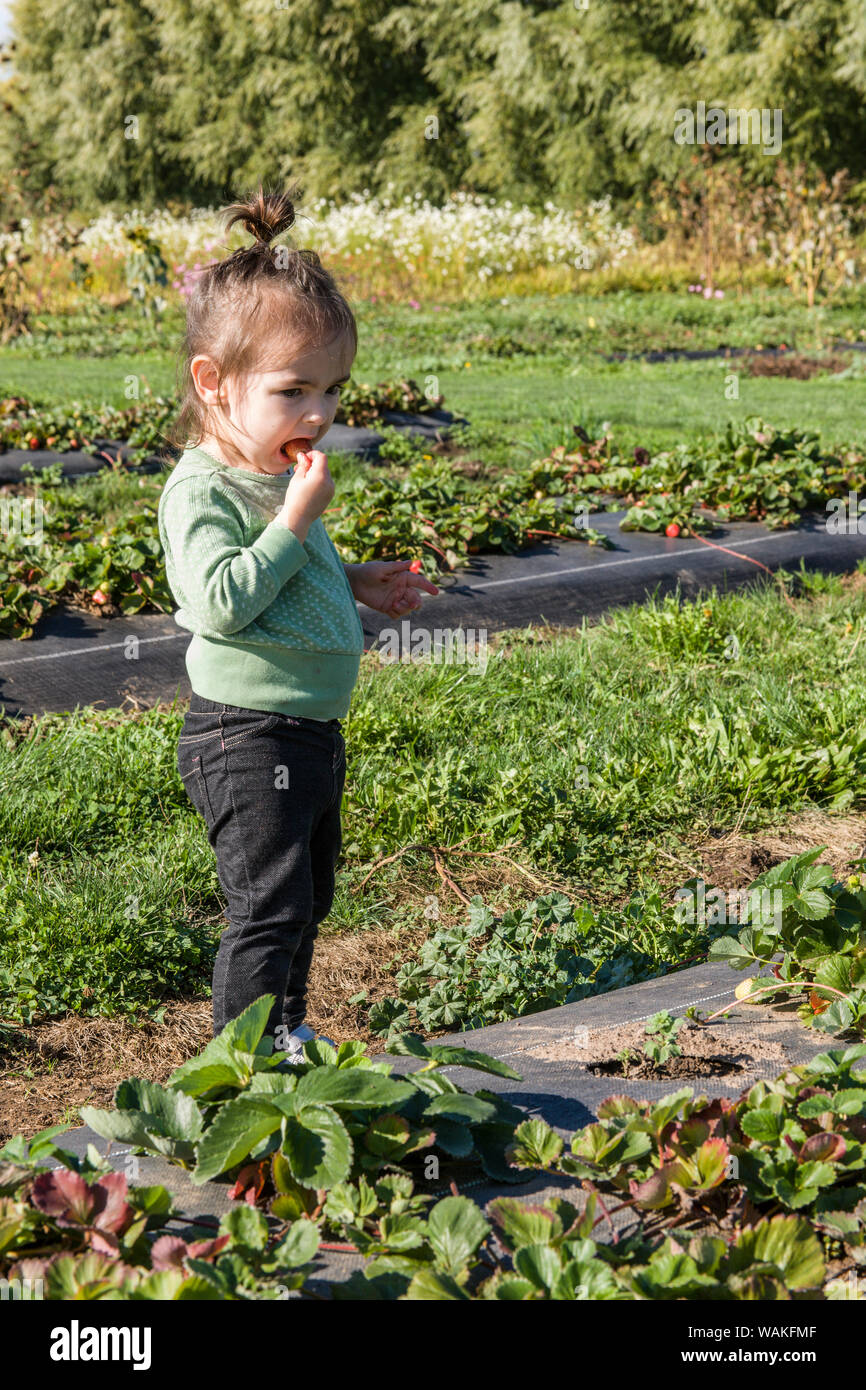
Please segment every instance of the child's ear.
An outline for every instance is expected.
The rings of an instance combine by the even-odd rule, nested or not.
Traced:
[[[197,394],[204,403],[210,406],[215,406],[219,404],[218,382],[218,369],[215,361],[203,354],[194,357],[190,364],[190,370]]]

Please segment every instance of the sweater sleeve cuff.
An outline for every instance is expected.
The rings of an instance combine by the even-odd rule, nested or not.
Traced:
[[[274,519],[264,530],[254,544],[252,548],[266,556],[283,583],[290,578],[309,562],[309,556],[302,544],[291,530],[282,522]]]

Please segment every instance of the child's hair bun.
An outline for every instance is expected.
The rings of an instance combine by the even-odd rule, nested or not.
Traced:
[[[293,225],[295,221],[295,208],[293,198],[300,196],[297,187],[284,192],[265,192],[260,185],[258,192],[232,204],[224,210],[227,231],[239,220],[257,242],[268,248],[274,239]]]

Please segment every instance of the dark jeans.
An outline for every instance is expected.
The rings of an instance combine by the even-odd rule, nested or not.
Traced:
[[[178,743],[177,766],[189,796],[205,822],[227,904],[228,926],[221,939],[213,974],[213,1026],[215,1035],[259,996],[270,992],[276,999],[267,1027],[277,1046],[280,1024],[292,1030],[305,1021],[306,987],[318,926],[332,907],[336,864],[342,846],[340,813],[345,774],[345,744],[339,719],[324,722],[216,703],[193,693]]]

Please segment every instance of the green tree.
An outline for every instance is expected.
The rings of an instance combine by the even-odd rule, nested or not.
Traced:
[[[69,0],[61,7],[49,0],[17,0],[12,12],[15,41],[11,93],[19,128],[24,127],[30,177],[41,183],[54,183],[90,212],[107,202],[154,201],[164,197],[187,180],[166,156],[159,139],[159,104],[153,87],[164,56],[150,10],[139,0],[116,0],[107,6],[94,5],[91,0]],[[18,153],[3,139],[4,163]]]
[[[417,192],[435,200],[460,187],[539,205],[546,199],[581,202],[606,193],[623,199],[684,174],[695,150],[674,140],[676,110],[698,103],[730,109],[782,109],[783,158],[866,179],[866,7],[863,0],[658,0],[467,0],[164,0],[67,0],[16,0],[14,74],[3,86],[0,170],[27,164],[36,187],[55,185],[88,209],[107,201],[145,205],[171,198],[219,202],[245,185],[298,179],[308,196],[336,198],[394,183],[398,195]],[[750,143],[723,148],[754,181],[771,181],[775,159]]]

